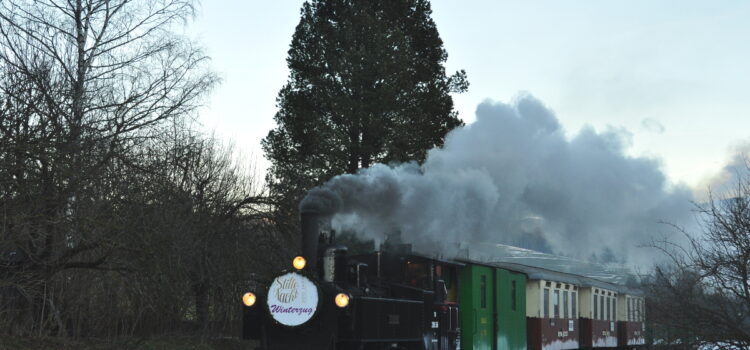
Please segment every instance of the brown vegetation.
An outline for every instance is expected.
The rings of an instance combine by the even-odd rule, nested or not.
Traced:
[[[97,337],[110,339],[187,332],[196,335],[238,334],[239,297],[254,277],[272,267],[278,253],[276,236],[262,216],[263,190],[235,152],[214,138],[198,132],[192,120],[196,109],[218,79],[206,68],[207,58],[192,43],[168,30],[193,14],[192,1],[175,0],[28,0],[0,3],[0,334],[27,336]]]
[[[683,232],[687,238],[687,244],[679,245],[664,241],[658,245],[670,258],[670,264],[658,267],[652,279],[647,283],[649,320],[653,324],[654,340],[657,344],[670,344],[685,348],[705,347],[726,349],[745,349],[750,347],[750,178],[740,179],[733,191],[716,197],[712,195],[707,204],[696,204],[696,211],[703,229],[697,236]]]

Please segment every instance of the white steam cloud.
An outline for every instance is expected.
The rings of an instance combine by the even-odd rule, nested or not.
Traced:
[[[520,97],[512,104],[486,102],[478,105],[475,123],[454,130],[447,135],[444,147],[430,150],[424,164],[375,165],[354,175],[341,175],[311,192],[301,205],[302,209],[332,213],[332,226],[339,231],[351,231],[382,242],[386,233],[400,231],[404,241],[413,244],[418,250],[452,255],[456,242],[501,243],[584,259],[638,263],[648,261],[655,252],[639,247],[671,229],[660,222],[682,224],[691,218],[691,192],[686,186],[670,186],[655,159],[626,156],[629,134],[624,130],[611,128],[601,133],[587,126],[571,139],[567,139],[555,115],[536,98],[526,95]]]
[[[702,191],[711,191],[711,195],[716,199],[725,199],[737,195],[738,184],[750,181],[750,141],[744,141],[734,145],[730,151],[730,158],[719,172],[708,180],[706,185],[697,188]],[[699,193],[698,196],[701,201],[709,200],[708,193]]]

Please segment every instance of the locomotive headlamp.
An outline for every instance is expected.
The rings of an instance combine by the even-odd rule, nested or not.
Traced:
[[[335,296],[335,303],[338,307],[343,308],[348,306],[349,302],[349,296],[344,293],[340,293]]]
[[[257,299],[255,294],[251,292],[247,292],[249,293],[245,293],[242,298],[243,303],[248,307],[250,307],[254,305]]]
[[[293,267],[298,270],[300,270],[304,268],[306,264],[306,260],[302,256],[298,256],[293,259]]]

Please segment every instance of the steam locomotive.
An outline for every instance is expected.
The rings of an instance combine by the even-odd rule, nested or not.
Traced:
[[[350,255],[346,247],[337,245],[333,234],[321,230],[322,217],[316,212],[303,212],[301,216],[302,254],[294,259],[289,269],[281,272],[267,285],[243,294],[243,339],[257,339],[262,350],[344,349],[359,350],[446,350],[450,349],[513,350],[554,350],[604,348],[633,348],[645,344],[643,297],[640,293],[621,286],[574,274],[519,264],[467,257],[446,260],[414,253],[409,245],[394,239],[386,241],[379,250],[368,254]]]

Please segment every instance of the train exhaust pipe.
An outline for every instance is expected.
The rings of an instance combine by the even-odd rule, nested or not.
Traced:
[[[303,257],[307,260],[310,271],[319,272],[318,267],[319,259],[319,250],[321,228],[327,228],[331,217],[341,206],[341,199],[339,195],[325,188],[317,187],[310,190],[300,203],[299,207],[301,224],[301,247]]]
[[[303,211],[301,214],[301,245],[302,255],[307,262],[307,265],[310,271],[317,271],[318,253],[318,243],[320,232],[320,214],[313,211]]]

